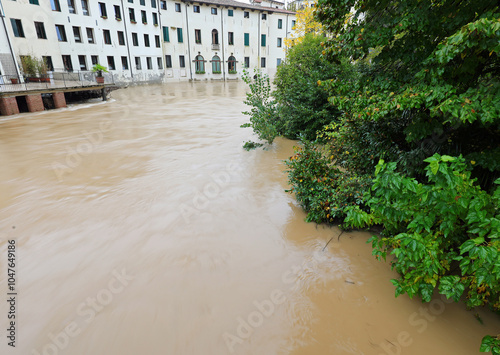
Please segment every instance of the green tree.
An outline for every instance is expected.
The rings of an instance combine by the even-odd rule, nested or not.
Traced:
[[[373,164],[385,155],[386,160],[399,162],[400,169],[413,175],[423,177],[424,159],[435,153],[454,155],[463,154],[468,162],[474,165],[473,175],[481,178],[482,187],[491,188],[500,171],[500,148],[498,142],[500,131],[500,71],[499,50],[500,26],[497,2],[489,0],[469,1],[429,1],[319,0],[316,15],[325,30],[334,33],[325,44],[325,55],[337,62],[346,58],[365,62],[358,75],[346,80],[336,78],[326,84],[330,93],[330,102],[342,111],[345,119],[358,127],[368,126],[383,127],[382,132],[389,141],[398,143],[388,154],[387,144],[379,144],[380,149],[373,151]],[[366,137],[367,141],[382,142],[374,137]]]
[[[249,85],[250,90],[246,95],[246,99],[244,103],[251,107],[250,111],[243,112],[243,114],[250,116],[250,122],[240,126],[243,128],[251,127],[260,140],[265,140],[268,144],[272,144],[274,140],[279,134],[277,121],[278,117],[276,103],[271,94],[271,84],[269,76],[256,68],[253,77],[249,71],[245,69],[242,77],[245,83]],[[252,149],[263,144],[248,141],[243,147],[248,150]]]
[[[340,66],[330,62],[322,57],[322,48],[321,44],[327,38],[309,33],[304,36],[303,40],[289,49],[284,63],[279,66],[274,82],[276,89],[272,92],[277,102],[280,119],[279,133],[287,138],[296,139],[300,136],[313,141],[316,137],[316,133],[338,116],[339,111],[328,102],[328,93],[317,82],[339,76],[341,72]]]

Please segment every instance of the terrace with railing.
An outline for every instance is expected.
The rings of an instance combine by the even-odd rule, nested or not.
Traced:
[[[108,73],[103,73],[101,80],[98,76],[96,72],[90,71],[71,71],[56,70],[43,75],[39,75],[35,77],[11,75],[0,75],[0,94],[12,92],[35,91],[39,91],[59,89],[71,89],[86,88],[114,84],[114,79],[112,74]]]

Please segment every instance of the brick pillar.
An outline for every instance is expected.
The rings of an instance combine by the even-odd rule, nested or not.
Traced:
[[[40,93],[36,95],[28,95],[26,96],[26,100],[29,112],[34,112],[41,111],[45,110],[44,109],[43,101]]]
[[[65,96],[63,92],[57,92],[52,94],[55,108],[61,108],[66,107],[66,103]]]
[[[16,97],[0,97],[0,115],[10,115],[17,114],[19,113],[19,109],[17,103]]]

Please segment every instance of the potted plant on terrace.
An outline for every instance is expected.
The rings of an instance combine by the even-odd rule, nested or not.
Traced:
[[[37,75],[38,60],[33,56],[31,55],[24,55],[20,56],[20,61],[23,73],[25,78],[25,82],[33,82],[38,81],[40,80],[36,77]]]
[[[50,82],[50,78],[47,75],[48,67],[46,62],[45,59],[42,58],[37,60],[37,70],[40,76],[40,81],[43,82]]]
[[[98,63],[93,66],[92,71],[96,73],[96,82],[100,84],[103,84],[104,82],[103,72],[108,72],[108,70],[103,66]]]

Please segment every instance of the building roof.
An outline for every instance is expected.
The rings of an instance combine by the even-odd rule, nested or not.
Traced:
[[[254,10],[265,12],[275,12],[289,14],[295,14],[295,12],[283,9],[269,7],[257,5],[254,5],[237,1],[231,0],[181,0],[182,2],[206,4],[213,5],[238,8]]]

